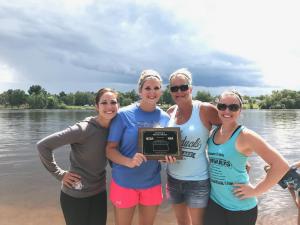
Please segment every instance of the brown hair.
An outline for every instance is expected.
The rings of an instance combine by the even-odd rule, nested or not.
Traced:
[[[100,88],[102,89],[98,90],[97,94],[96,92],[95,103],[97,104],[99,103],[100,99],[104,93],[105,94],[107,92],[109,92],[113,93],[116,97],[118,100],[118,92],[110,88]]]

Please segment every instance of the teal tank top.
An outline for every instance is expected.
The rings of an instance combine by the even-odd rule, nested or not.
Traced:
[[[257,204],[257,199],[253,197],[241,200],[233,194],[233,188],[234,190],[233,183],[249,183],[249,178],[248,174],[246,170],[246,163],[248,157],[238,151],[235,146],[236,140],[240,133],[246,127],[240,126],[233,134],[229,140],[222,144],[214,144],[214,138],[215,134],[219,127],[215,129],[208,141],[208,155],[210,163],[209,165],[209,169],[211,185],[211,191],[210,198],[218,204],[224,208],[233,211],[243,211],[248,210],[254,208]]]
[[[195,181],[204,180],[208,179],[208,160],[206,150],[206,146],[209,134],[208,129],[204,125],[201,120],[199,114],[201,103],[193,101],[193,106],[192,113],[189,119],[186,123],[180,125],[176,124],[174,119],[177,109],[175,109],[171,116],[168,126],[171,127],[180,127],[181,135],[181,143],[183,154],[183,160],[177,160],[176,163],[170,164],[167,165],[167,173],[174,178],[181,180],[191,180]]]

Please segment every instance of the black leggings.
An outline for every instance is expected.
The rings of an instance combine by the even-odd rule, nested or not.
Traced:
[[[249,210],[243,211],[232,211],[225,209],[214,202],[214,201],[210,199],[205,213],[204,225],[255,225],[257,218],[257,206]]]
[[[62,192],[61,191],[60,200],[61,206],[64,216],[66,225],[105,225],[107,218],[107,192],[105,191],[91,197],[81,198],[75,198],[68,195]]]

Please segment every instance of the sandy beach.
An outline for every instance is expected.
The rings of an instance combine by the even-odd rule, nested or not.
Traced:
[[[53,201],[47,203],[47,205],[37,206],[33,206],[29,203],[22,206],[6,205],[7,206],[1,205],[0,208],[0,217],[1,225],[65,225],[64,221],[63,216],[58,204]],[[286,213],[265,215],[259,216],[257,223],[257,225],[296,225],[296,210],[293,210]],[[167,225],[176,224],[175,220],[174,215],[169,206],[165,207],[163,204],[159,210],[156,220],[155,225]],[[113,213],[111,205],[109,205],[108,221],[107,224],[110,225],[114,225]],[[137,218],[135,215],[135,220],[134,225],[138,225],[137,222]]]
[[[65,225],[59,202],[60,188],[60,183],[47,172],[40,163],[36,163],[37,159],[33,159],[34,163],[28,163],[27,170],[23,170],[23,162],[15,162],[13,166],[9,164],[1,166],[7,172],[0,175],[0,225]],[[259,198],[259,213],[257,225],[297,225],[297,211],[289,195],[288,191],[280,189],[277,184],[268,192]],[[176,225],[176,220],[170,204],[169,205],[165,198],[163,203],[160,207],[155,221],[155,225]],[[108,225],[114,225],[113,210],[110,201],[108,207]],[[163,186],[165,186],[166,177],[163,169],[162,176]],[[107,183],[110,183],[110,171],[108,166],[108,178]],[[138,225],[137,220],[137,216],[135,216],[134,225]]]
[[[60,185],[57,181],[44,171],[36,171],[29,175],[21,172],[17,175],[13,176],[5,176],[0,186],[2,190],[6,190],[6,194],[0,196],[0,225],[65,225],[59,202]],[[259,207],[259,215],[257,225],[296,225],[297,214],[296,207],[292,204],[287,205],[285,199],[290,197],[288,193],[282,192],[284,195],[270,201],[266,199],[261,200]],[[169,205],[165,199],[163,203],[160,207],[156,218],[155,225],[166,225],[177,224],[170,205]],[[113,225],[114,223],[112,206],[109,201],[108,210],[108,225]],[[138,225],[137,221],[137,217],[136,215],[134,225]]]

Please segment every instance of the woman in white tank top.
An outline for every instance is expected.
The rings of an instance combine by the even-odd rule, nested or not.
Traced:
[[[204,212],[209,196],[210,186],[208,176],[208,172],[206,148],[206,144],[210,130],[213,124],[220,124],[216,108],[211,104],[192,100],[192,78],[191,73],[186,69],[179,69],[170,75],[169,79],[171,96],[176,104],[168,109],[168,112],[171,117],[169,124],[170,127],[180,127],[182,140],[183,160],[178,160],[172,164],[168,164],[167,173],[168,173],[167,190],[167,196],[170,203],[171,201],[177,220],[177,224],[190,225],[202,225]]]

